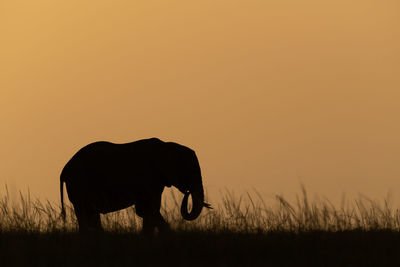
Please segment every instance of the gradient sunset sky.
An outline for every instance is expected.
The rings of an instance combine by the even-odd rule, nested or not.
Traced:
[[[344,193],[361,193],[373,198],[384,198],[388,192],[400,200],[400,0],[254,0],[188,1],[174,0],[106,1],[2,0],[0,8],[0,193],[6,183],[12,192],[30,189],[31,195],[59,201],[59,175],[64,165],[79,148],[93,141],[104,140],[121,143],[152,137],[187,145],[197,152],[204,176],[203,180],[211,199],[217,199],[219,191],[229,189],[239,193],[256,189],[267,198],[280,193],[290,195],[299,192],[299,183],[303,182],[309,191],[334,199]]]

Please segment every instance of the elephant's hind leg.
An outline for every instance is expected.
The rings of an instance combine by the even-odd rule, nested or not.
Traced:
[[[78,222],[79,228],[79,232],[83,233],[94,232],[102,231],[101,223],[100,218],[100,213],[91,209],[85,207],[75,206],[74,205],[75,212]]]
[[[90,229],[95,231],[98,232],[102,231],[103,230],[101,225],[100,214],[100,213],[95,211],[91,211],[88,213]]]

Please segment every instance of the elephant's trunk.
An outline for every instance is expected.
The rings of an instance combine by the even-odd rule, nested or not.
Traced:
[[[204,202],[204,194],[202,186],[200,189],[186,192],[181,205],[181,214],[184,219],[189,221],[194,220],[199,216],[201,212],[203,207],[211,208],[210,205]],[[189,195],[192,195],[192,203],[193,203],[191,211],[189,213],[187,205],[188,205],[188,201]]]

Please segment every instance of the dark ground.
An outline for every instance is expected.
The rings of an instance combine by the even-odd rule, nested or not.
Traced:
[[[53,233],[49,234],[29,233],[0,233],[0,266],[320,266],[400,266],[400,233],[391,231],[350,231],[337,233],[323,232],[290,233],[248,234],[226,233],[173,233],[167,237],[155,237],[149,240],[138,234],[128,234],[106,233],[88,236],[81,236],[75,233]]]

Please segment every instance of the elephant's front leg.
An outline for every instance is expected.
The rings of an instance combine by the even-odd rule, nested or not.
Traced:
[[[170,227],[168,223],[165,220],[160,213],[159,211],[155,216],[156,226],[161,234],[164,234],[169,232],[170,231]]]
[[[145,202],[144,199],[136,204],[136,211],[137,215],[143,218],[143,230],[142,230],[145,235],[153,235],[156,226],[161,233],[169,232],[170,228],[168,224],[164,219],[160,213],[161,199],[161,193],[147,199]]]
[[[151,236],[155,233],[154,232],[156,225],[154,221],[151,216],[148,216],[144,215],[143,218],[143,224],[142,233],[146,236]]]
[[[170,230],[169,224],[168,224],[159,212],[155,213],[144,214],[143,219],[143,233],[146,235],[152,235],[156,227],[159,230],[160,234],[164,234],[169,232]]]

